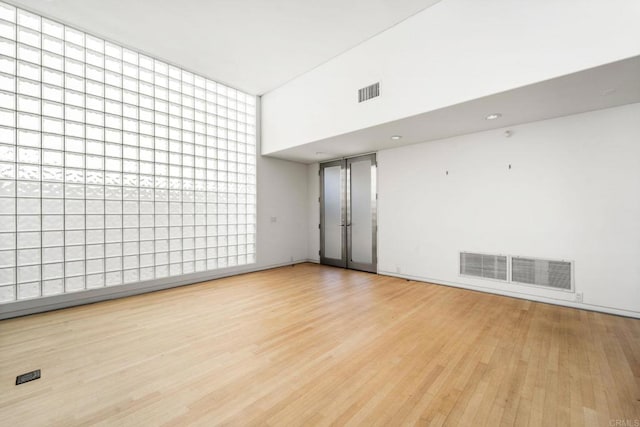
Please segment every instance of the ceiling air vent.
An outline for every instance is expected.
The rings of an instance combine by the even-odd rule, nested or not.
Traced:
[[[558,289],[571,290],[572,286],[572,266],[571,262],[563,261],[557,261],[516,257],[512,257],[512,282],[542,286]]]
[[[358,94],[358,102],[360,103],[379,96],[380,94],[380,86],[379,82],[369,86],[359,89]]]
[[[461,275],[502,280],[507,281],[507,257],[500,255],[494,255],[460,252],[460,273]]]

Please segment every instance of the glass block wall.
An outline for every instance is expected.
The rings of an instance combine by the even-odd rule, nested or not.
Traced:
[[[246,264],[255,262],[256,188],[256,98],[174,66],[9,5],[0,2],[0,303],[164,278]]]

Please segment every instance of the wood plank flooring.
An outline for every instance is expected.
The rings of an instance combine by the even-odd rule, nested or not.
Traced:
[[[272,425],[277,426],[340,425],[443,425],[618,426],[611,422],[640,420],[640,320],[554,306],[481,293],[310,264],[302,264],[148,294],[0,322],[0,424],[13,426],[168,425]],[[13,385],[17,374],[42,368],[42,379],[18,386]]]

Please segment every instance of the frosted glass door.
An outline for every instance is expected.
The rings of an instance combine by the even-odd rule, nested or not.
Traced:
[[[368,155],[347,160],[347,258],[348,268],[376,272],[376,219],[375,215],[376,209],[376,195],[375,186],[376,172],[375,155]]]
[[[320,241],[320,263],[336,266],[372,272],[376,272],[376,167],[375,155],[367,155],[344,160],[334,161],[320,165],[320,180],[321,184],[320,197],[321,208]]]
[[[344,217],[345,213],[344,180],[344,161],[338,161],[321,165],[321,259],[323,263],[342,267],[346,267],[346,252],[344,248],[344,243],[345,237],[344,233],[345,225]]]

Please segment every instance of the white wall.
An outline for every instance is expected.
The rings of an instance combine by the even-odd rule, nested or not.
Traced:
[[[258,197],[257,214],[257,267],[263,267],[293,262],[306,261],[308,248],[308,224],[309,220],[307,198],[307,165],[289,161],[260,156],[258,160],[257,185]]]
[[[273,153],[280,150],[437,109],[593,67],[640,54],[640,2],[631,0],[532,0],[526,1],[504,0],[481,1],[473,0],[444,0],[439,3],[263,96],[263,154]],[[381,81],[381,97],[362,104],[357,104],[357,89]]]
[[[572,305],[576,294],[521,285],[458,276],[459,251],[465,251],[571,260],[575,261],[575,290],[584,294],[582,307],[640,316],[640,166],[640,103],[626,106],[512,127],[513,135],[507,139],[501,131],[490,131],[378,152],[379,184],[379,272],[454,285]]]
[[[559,304],[640,317],[640,165],[640,103],[512,127],[512,137],[506,138],[502,129],[385,150],[378,153],[378,273],[444,284]],[[583,294],[584,303],[577,303],[575,293],[459,276],[458,254],[461,250],[567,260],[575,262],[575,291]],[[318,164],[308,165],[309,259],[317,257],[319,245],[318,224]]]

